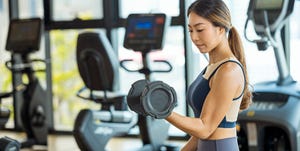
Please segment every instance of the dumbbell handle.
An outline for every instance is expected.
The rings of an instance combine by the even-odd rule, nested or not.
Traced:
[[[133,118],[133,113],[129,111],[112,111],[114,112],[106,111],[96,111],[98,112],[93,112],[93,117],[95,120],[99,120],[103,122],[107,122],[122,123],[130,123]]]

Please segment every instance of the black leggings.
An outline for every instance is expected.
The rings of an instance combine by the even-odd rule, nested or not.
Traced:
[[[197,151],[239,151],[238,143],[237,141],[237,137],[231,137],[233,138],[229,138],[217,140],[198,140],[198,142]]]

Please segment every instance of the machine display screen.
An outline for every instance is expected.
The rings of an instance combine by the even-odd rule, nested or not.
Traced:
[[[6,50],[11,51],[18,53],[26,53],[32,51],[38,50],[39,48],[40,39],[41,33],[41,20],[39,19],[21,19],[19,20],[13,20],[10,22],[9,29],[7,37],[6,46]]]
[[[149,51],[155,49],[161,49],[163,44],[164,29],[166,21],[166,16],[163,14],[131,14],[127,19],[127,23],[125,36],[124,41],[124,47],[129,49],[133,49],[135,51]]]
[[[256,0],[256,4],[255,5],[256,9],[265,9],[267,10],[278,9],[282,8],[283,2],[283,0]]]

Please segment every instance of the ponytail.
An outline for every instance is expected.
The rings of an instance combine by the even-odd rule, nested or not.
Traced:
[[[228,41],[232,52],[242,65],[243,65],[245,78],[245,84],[244,93],[240,107],[241,110],[247,109],[252,102],[252,94],[249,89],[248,84],[249,86],[249,81],[248,76],[246,62],[243,45],[239,35],[235,27],[231,27],[230,31],[229,29]]]

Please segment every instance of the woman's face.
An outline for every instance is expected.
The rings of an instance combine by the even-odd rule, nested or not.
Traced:
[[[192,11],[189,15],[189,22],[188,26],[191,38],[196,47],[198,48],[201,53],[207,53],[214,49],[221,41],[222,33],[222,28],[214,26],[211,22],[204,18],[200,16],[193,12]]]

